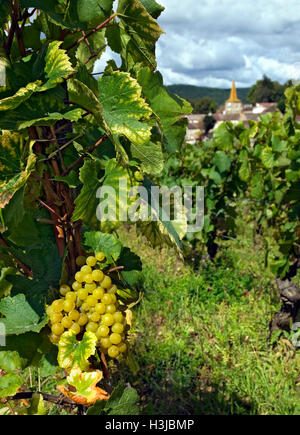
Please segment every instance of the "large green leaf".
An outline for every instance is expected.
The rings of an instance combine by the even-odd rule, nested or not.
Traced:
[[[16,335],[31,331],[38,332],[45,326],[48,321],[46,317],[41,319],[39,314],[34,310],[28,302],[23,294],[19,294],[13,297],[6,297],[0,301],[0,312],[4,317],[0,320],[5,327],[7,335],[16,334]]]
[[[141,69],[137,69],[137,79],[143,90],[143,94],[146,98],[153,111],[157,116],[162,129],[162,131],[166,141],[167,150],[170,152],[174,152],[179,148],[183,141],[186,133],[186,121],[182,119],[182,115],[191,113],[192,109],[191,105],[181,98],[171,95],[163,85],[163,78],[159,72],[154,73],[147,67]]]
[[[228,172],[230,169],[232,161],[231,160],[230,156],[228,155],[223,151],[216,151],[213,161],[213,162],[221,173]]]
[[[158,24],[147,11],[147,9],[137,0],[119,0],[118,8],[117,10],[120,21],[120,26],[123,33],[121,36],[121,41],[123,46],[122,55],[125,59],[129,68],[133,66],[135,63],[142,62],[144,65],[149,66],[153,69],[156,69],[155,49],[155,45],[163,31]]]
[[[22,368],[22,362],[18,352],[14,351],[10,351],[2,350],[0,347],[0,368],[7,373],[13,372],[17,370],[21,370]]]
[[[151,142],[146,145],[135,145],[133,142],[130,147],[132,158],[137,161],[140,162],[142,171],[147,174],[157,176],[162,172],[164,165],[164,158],[161,145],[158,143]]]
[[[149,106],[141,96],[142,90],[137,81],[131,77],[129,73],[117,71],[108,76],[103,76],[99,81],[99,98],[103,108],[103,117],[113,137],[118,143],[118,137],[122,135],[126,136],[131,142],[137,145],[141,145],[149,143],[151,135],[151,125],[146,122],[149,118],[152,112]]]
[[[110,397],[107,402],[102,401],[98,401],[91,407],[89,409],[87,413],[89,415],[139,415],[139,410],[137,404],[139,397],[135,389],[129,387],[125,387],[121,385],[115,389]]]
[[[94,116],[100,127],[102,123],[102,106],[93,91],[85,84],[77,79],[69,79],[68,82],[68,91],[70,100],[86,110],[91,112]]]
[[[122,244],[116,237],[111,234],[108,234],[97,231],[98,232],[85,232],[85,246],[95,252],[103,252],[105,255],[108,262],[117,261],[121,253],[122,248]]]
[[[80,168],[80,180],[83,184],[79,195],[75,201],[75,208],[72,219],[74,222],[81,219],[88,227],[92,227],[96,225],[96,210],[98,203],[96,195],[98,189],[100,185],[99,176],[99,163],[93,160],[85,159],[84,165]]]
[[[4,397],[11,396],[15,395],[23,383],[23,380],[18,374],[14,373],[10,373],[8,374],[0,377],[0,397]]]

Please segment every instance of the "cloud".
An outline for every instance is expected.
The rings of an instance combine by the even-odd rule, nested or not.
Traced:
[[[264,74],[283,83],[297,74],[300,60],[299,42],[300,36],[300,4],[298,0],[255,0],[244,0],[239,2],[231,0],[203,0],[199,2],[192,0],[185,0],[181,2],[173,0],[157,0],[166,8],[159,19],[159,23],[166,32],[159,40],[157,49],[158,67],[163,74],[166,84],[183,83],[208,86],[229,87],[234,78],[239,86],[250,86]]]

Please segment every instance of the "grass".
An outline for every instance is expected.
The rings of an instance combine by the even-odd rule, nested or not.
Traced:
[[[294,351],[289,336],[284,337],[273,347],[268,341],[268,324],[279,306],[274,284],[271,276],[263,269],[263,251],[245,239],[225,243],[215,266],[207,264],[196,274],[178,259],[175,253],[166,248],[160,251],[148,247],[141,238],[137,244],[134,233],[124,233],[123,237],[130,246],[142,256],[145,266],[143,270],[144,286],[144,298],[135,310],[132,340],[132,352],[140,367],[139,373],[132,375],[125,369],[115,375],[132,384],[140,393],[142,413],[151,414],[271,414],[288,415],[300,413],[299,389],[299,377],[300,363],[299,354]]]

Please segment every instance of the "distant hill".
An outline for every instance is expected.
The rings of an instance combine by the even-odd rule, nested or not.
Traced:
[[[193,99],[205,97],[209,97],[213,99],[219,106],[224,104],[229,97],[230,93],[230,89],[224,89],[205,87],[201,87],[190,85],[175,84],[177,85],[171,85],[167,87],[171,92],[178,95],[183,98],[189,99]],[[247,102],[247,96],[251,88],[237,88],[238,97],[239,97],[245,105]]]

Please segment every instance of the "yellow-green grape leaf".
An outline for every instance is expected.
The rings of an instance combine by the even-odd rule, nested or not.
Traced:
[[[110,75],[102,77],[99,81],[99,98],[103,108],[103,117],[111,134],[116,141],[118,141],[118,136],[124,135],[133,143],[137,145],[141,145],[149,143],[151,135],[151,123],[147,123],[152,113],[151,109],[141,96],[142,92],[142,88],[135,79],[131,77],[129,73],[116,71]]]
[[[70,330],[62,334],[61,338],[58,344],[58,362],[60,367],[65,369],[71,372],[71,369],[76,367],[84,371],[89,369],[90,365],[88,358],[96,353],[96,348],[97,338],[95,334],[89,331],[85,332],[85,333],[81,341],[77,341],[76,337],[76,333]]]
[[[83,372],[78,368],[73,368],[70,374],[67,378],[67,383],[72,387],[72,391],[69,390],[63,385],[57,386],[57,389],[61,392],[67,397],[77,403],[87,406],[94,404],[98,400],[106,400],[110,397],[108,393],[95,385],[100,382],[103,376],[102,371],[98,370],[93,371],[89,372]],[[77,391],[73,391],[74,387]]]
[[[46,78],[49,80],[42,86],[41,90],[46,90],[54,87],[68,77],[74,72],[70,59],[65,50],[60,48],[62,41],[54,41],[49,44],[45,59],[46,62],[45,69]]]
[[[0,377],[0,397],[4,397],[11,396],[15,395],[23,383],[23,380],[18,374],[14,373],[10,373],[8,374]]]
[[[30,98],[33,93],[38,91],[42,82],[38,80],[38,81],[31,83],[30,83],[25,87],[20,88],[14,95],[0,100],[0,111],[3,111],[12,110],[16,108],[22,103]]]

